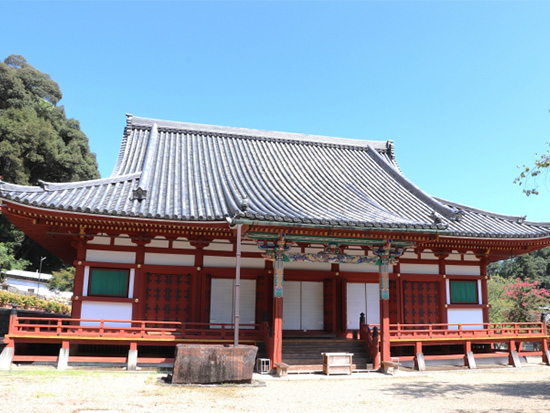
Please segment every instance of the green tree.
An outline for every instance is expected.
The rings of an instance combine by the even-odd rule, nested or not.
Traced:
[[[23,269],[28,266],[29,262],[25,260],[15,258],[12,249],[9,244],[5,243],[0,243],[0,271],[5,270],[19,269]]]
[[[487,268],[490,275],[498,275],[509,280],[514,280],[518,277],[523,280],[529,279],[537,281],[541,288],[550,289],[550,247],[535,251],[505,260],[493,263]]]
[[[90,152],[87,136],[80,130],[78,121],[66,118],[64,106],[57,106],[63,95],[57,83],[48,75],[31,66],[22,56],[12,55],[0,63],[0,179],[8,182],[25,185],[34,185],[40,180],[52,182],[63,182],[93,179],[99,178],[95,155]],[[44,263],[43,271],[52,271],[61,269],[64,265],[61,261],[24,236],[9,223],[4,217],[0,217],[0,241],[10,245],[12,255],[18,260],[28,260],[28,269],[36,269],[42,255],[48,258]]]
[[[63,268],[59,271],[55,271],[52,273],[53,277],[49,280],[49,289],[52,291],[60,290],[58,291],[73,291],[74,284],[75,270],[74,266],[67,268]]]
[[[56,106],[62,96],[59,86],[47,75],[30,66],[23,57],[12,55],[5,59],[4,63],[0,63],[0,173],[5,181],[20,184],[35,184],[39,180],[55,182],[63,182],[98,178],[99,174],[95,157],[89,150],[88,139],[80,129],[78,121],[66,118],[64,106]]]
[[[502,323],[507,321],[507,313],[512,305],[511,300],[506,296],[504,294],[510,281],[498,275],[494,275],[487,281],[488,295],[488,301],[490,305],[489,314],[489,322],[494,323]]]

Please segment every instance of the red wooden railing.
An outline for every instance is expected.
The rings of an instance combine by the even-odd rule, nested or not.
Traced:
[[[390,325],[390,342],[440,341],[474,339],[492,339],[529,338],[543,338],[548,337],[547,329],[544,323],[536,322],[530,323],[482,323],[460,324],[394,324]]]
[[[167,340],[186,339],[224,340],[232,340],[234,336],[233,324],[223,323],[187,323],[164,321],[132,320],[102,320],[80,319],[16,317],[11,320],[8,336],[12,338],[19,337],[52,338],[57,337],[62,338],[81,337],[103,339],[110,338],[136,340],[147,339],[163,341]],[[262,340],[261,324],[241,324],[239,338],[243,340]]]
[[[379,338],[378,334],[373,334],[369,325],[361,321],[360,326],[359,335],[360,333],[360,339],[366,343],[367,347],[372,359],[373,363],[373,369],[377,370],[380,366]],[[373,326],[373,329],[376,328],[378,329],[378,326]]]

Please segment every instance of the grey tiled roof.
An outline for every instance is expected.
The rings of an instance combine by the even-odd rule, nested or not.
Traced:
[[[391,141],[366,141],[174,122],[134,117],[129,114],[118,160],[111,177],[92,181],[59,184],[45,183],[32,187],[0,183],[0,197],[21,203],[58,210],[81,211],[94,214],[188,221],[225,222],[227,218],[248,222],[287,224],[416,231],[435,231],[464,236],[489,237],[542,237],[550,234],[550,224],[524,222],[521,218],[493,214],[432,197],[421,190],[405,178],[397,166]]]

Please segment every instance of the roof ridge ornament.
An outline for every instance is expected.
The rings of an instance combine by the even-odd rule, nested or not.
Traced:
[[[462,210],[464,209],[457,208],[457,212],[452,216],[452,220],[455,222],[461,222],[463,218],[466,214],[466,211]]]
[[[429,216],[433,220],[434,224],[442,224],[443,222],[443,217],[434,210],[433,210]]]
[[[48,191],[49,191],[49,184],[46,182],[42,180],[38,180],[37,183],[37,185],[41,187],[43,190]]]
[[[130,198],[133,202],[134,201],[136,200],[141,202],[142,201],[147,198],[147,190],[146,190],[139,186],[140,187],[138,187],[132,191],[132,197]]]

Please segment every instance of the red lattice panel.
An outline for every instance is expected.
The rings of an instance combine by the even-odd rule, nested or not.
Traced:
[[[149,320],[176,321],[184,322],[189,321],[190,305],[190,294],[191,274],[167,274],[147,273],[146,301],[145,310],[145,318]]]
[[[438,282],[424,281],[415,282],[411,281],[403,281],[404,312],[405,324],[432,324],[440,322],[439,311],[439,291]]]

